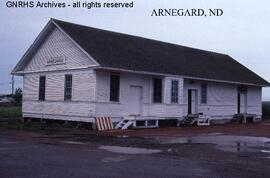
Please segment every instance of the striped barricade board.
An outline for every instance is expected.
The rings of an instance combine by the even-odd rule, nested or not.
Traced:
[[[96,128],[98,131],[103,130],[110,130],[114,129],[113,126],[111,117],[96,117]]]

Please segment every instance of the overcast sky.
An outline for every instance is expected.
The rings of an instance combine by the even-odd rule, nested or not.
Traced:
[[[270,82],[270,5],[270,0],[239,0],[235,1],[219,0],[134,0],[134,8],[130,9],[77,9],[69,8],[61,9],[5,8],[6,0],[0,0],[0,7],[0,93],[9,93],[11,86],[9,83],[11,79],[10,72],[22,56],[51,17],[99,28],[136,35],[159,40],[228,54]],[[224,12],[223,17],[151,17],[152,10],[158,8],[201,8],[205,9],[214,8],[221,8]],[[270,89],[263,89],[263,100],[270,100]],[[20,77],[16,77],[16,81],[17,85],[21,85],[21,81]],[[117,2],[124,2],[124,0],[120,0]],[[65,2],[74,2],[66,0]]]

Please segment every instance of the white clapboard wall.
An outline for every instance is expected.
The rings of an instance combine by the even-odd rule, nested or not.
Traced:
[[[96,63],[85,54],[59,29],[55,28],[46,38],[32,58],[24,70],[25,71],[23,89],[23,115],[26,117],[33,117],[68,120],[95,122],[96,116],[109,116],[112,118],[122,118],[132,114],[134,103],[131,103],[135,97],[130,92],[132,87],[141,87],[140,106],[140,116],[167,118],[181,118],[187,114],[187,94],[188,89],[196,89],[198,92],[198,112],[202,112],[211,116],[231,116],[237,113],[237,89],[238,85],[234,84],[211,82],[206,82],[208,87],[207,100],[207,104],[200,103],[201,89],[201,81],[196,80],[191,81],[180,77],[169,77],[171,76],[162,77],[163,81],[163,86],[162,103],[153,103],[153,78],[156,76],[122,72],[120,72],[120,102],[112,102],[109,100],[110,96],[110,77],[111,71],[89,69],[82,69],[88,66],[94,66]],[[247,100],[248,105],[247,110],[249,114],[254,114],[261,115],[261,87],[248,87]],[[73,78],[72,101],[64,101],[64,78],[65,74],[72,74]],[[39,75],[46,75],[46,94],[45,101],[38,101]],[[178,95],[179,103],[171,103],[171,80],[179,80]],[[55,65],[47,65],[47,60],[53,57],[65,57],[65,64]]]

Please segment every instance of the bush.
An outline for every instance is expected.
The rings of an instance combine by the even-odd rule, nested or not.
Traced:
[[[20,104],[22,101],[22,89],[21,88],[17,88],[15,91],[15,96],[14,94],[13,98],[16,104]]]

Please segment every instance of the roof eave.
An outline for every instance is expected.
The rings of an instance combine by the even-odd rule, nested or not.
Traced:
[[[45,32],[50,28],[52,27],[52,19],[50,19],[50,20],[45,26],[41,32],[39,34],[31,45],[24,54],[21,58],[17,64],[13,69],[11,73],[12,75],[16,75],[20,73],[19,67],[23,67],[20,65],[23,65],[23,61],[24,63],[27,57],[28,57],[30,53],[33,49],[43,36],[45,36]]]
[[[231,81],[221,80],[205,78],[196,77],[186,76],[171,74],[161,73],[153,72],[141,71],[125,69],[109,67],[99,66],[94,68],[96,69],[100,69],[116,71],[125,72],[135,73],[139,74],[152,75],[169,76],[178,77],[189,79],[199,80],[208,81],[224,83],[236,84],[241,85],[257,86],[260,87],[270,87],[270,86],[269,82],[267,86],[267,84],[259,84],[249,83],[241,82]]]

